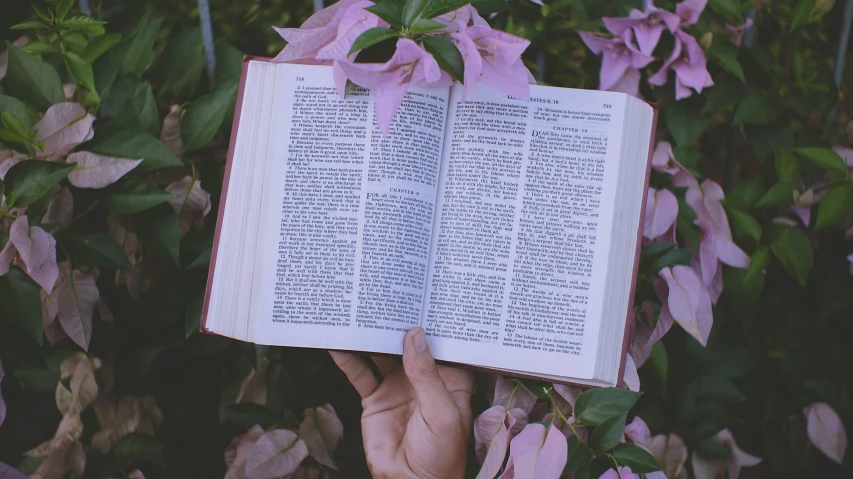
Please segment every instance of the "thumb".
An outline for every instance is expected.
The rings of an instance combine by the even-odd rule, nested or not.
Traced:
[[[403,355],[403,363],[405,372],[416,394],[420,408],[425,420],[430,424],[441,424],[452,418],[457,407],[439,373],[434,359],[429,350],[423,329],[418,326],[407,333],[404,340]]]

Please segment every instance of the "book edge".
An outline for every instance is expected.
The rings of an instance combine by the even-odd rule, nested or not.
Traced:
[[[209,310],[209,305],[213,282],[221,232],[233,160],[242,109],[249,63],[253,61],[270,62],[271,58],[248,55],[244,55],[236,100],[235,110],[232,122],[231,134],[223,179],[223,184],[219,204],[209,266],[199,330],[203,333],[212,334],[207,327],[207,322]]]

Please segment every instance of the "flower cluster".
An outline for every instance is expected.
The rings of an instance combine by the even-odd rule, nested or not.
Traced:
[[[341,96],[345,97],[348,81],[362,88],[375,89],[377,122],[383,133],[387,134],[395,113],[402,102],[408,89],[413,86],[448,87],[456,80],[465,83],[465,96],[480,82],[520,99],[529,100],[528,83],[536,83],[521,58],[530,41],[491,28],[472,5],[465,5],[450,11],[422,9],[422,14],[402,19],[399,12],[386,11],[378,4],[365,0],[341,0],[309,17],[299,28],[275,28],[288,43],[272,62],[331,65],[336,86]],[[385,62],[355,62],[358,55],[366,49],[381,42],[394,42],[395,53]]]
[[[639,97],[640,70],[655,61],[653,54],[664,32],[669,32],[673,40],[673,47],[666,60],[647,80],[653,86],[663,86],[667,83],[670,71],[675,71],[675,83],[676,99],[682,99],[713,85],[713,81],[707,70],[705,54],[696,39],[683,29],[696,24],[708,0],[685,0],[676,5],[676,13],[657,8],[649,2],[645,11],[633,10],[624,18],[603,18],[605,27],[613,36],[609,38],[586,32],[580,33],[582,39],[593,52],[602,56],[602,65],[600,73],[600,89],[625,92]],[[742,34],[742,30],[734,29],[732,35]]]

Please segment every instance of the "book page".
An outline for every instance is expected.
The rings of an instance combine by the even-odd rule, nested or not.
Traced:
[[[485,86],[477,86],[462,103],[460,86],[451,89],[451,101],[434,236],[423,321],[434,353],[440,359],[513,370],[590,379],[594,370],[615,193],[624,113],[624,96],[607,93],[531,86],[532,102],[516,100]]]
[[[281,117],[271,125],[277,140],[273,157],[280,166],[274,171],[268,201],[281,206],[270,219],[263,273],[265,293],[257,317],[256,335],[258,343],[401,353],[403,334],[420,323],[449,92],[449,88],[411,88],[397,112],[387,136],[383,136],[375,121],[375,91],[358,90],[342,100],[335,89],[330,67],[283,65],[278,80],[283,100],[275,107]]]

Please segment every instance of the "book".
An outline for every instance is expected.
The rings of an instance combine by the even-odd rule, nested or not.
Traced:
[[[386,134],[382,134],[375,117],[376,91],[356,88],[343,98],[337,93],[331,66],[272,63],[266,58],[247,57],[244,61],[202,316],[201,331],[260,344],[402,355],[402,338],[412,327],[423,326],[432,355],[439,361],[516,376],[587,386],[615,386],[621,379],[634,322],[633,301],[656,117],[654,106],[626,94],[530,85],[530,101],[516,99],[483,84],[476,85],[462,102],[463,86],[409,88]]]

